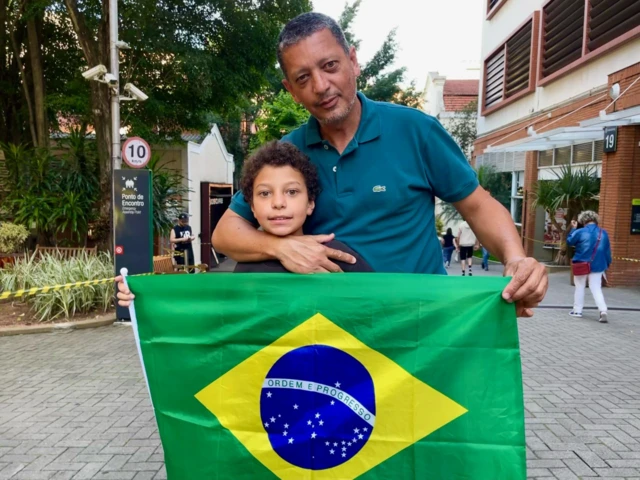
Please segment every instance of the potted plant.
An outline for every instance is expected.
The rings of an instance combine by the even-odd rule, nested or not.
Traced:
[[[19,252],[22,250],[29,235],[29,231],[24,226],[6,222],[0,222],[0,268],[3,268],[5,264],[14,263],[16,257],[23,254]]]

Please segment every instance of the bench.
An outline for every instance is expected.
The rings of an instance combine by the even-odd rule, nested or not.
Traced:
[[[172,255],[162,255],[158,256],[153,256],[153,269],[154,273],[159,274],[180,274],[185,273],[185,267],[181,266],[174,266],[173,262]],[[193,266],[188,266],[187,269],[196,269],[202,272],[206,272],[208,270],[208,266],[204,264]],[[176,272],[176,268],[178,269]]]
[[[59,257],[64,259],[68,259],[79,256],[83,254],[91,255],[95,256],[97,253],[97,246],[91,248],[81,247],[49,247],[38,245],[36,245],[35,254],[36,257],[40,258],[46,254]]]

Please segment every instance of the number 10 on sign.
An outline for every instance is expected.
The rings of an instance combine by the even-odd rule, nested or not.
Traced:
[[[151,156],[151,150],[149,145],[146,141],[139,137],[133,137],[126,140],[122,148],[122,157],[124,161],[129,167],[136,168],[144,168],[148,163]]]

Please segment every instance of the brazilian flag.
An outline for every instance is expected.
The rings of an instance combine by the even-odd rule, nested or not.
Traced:
[[[348,479],[525,480],[524,408],[517,326],[514,307],[500,298],[508,279],[394,274],[341,274],[304,276],[289,274],[218,274],[130,277],[129,286],[136,296],[132,319],[164,449],[168,480],[246,479],[337,480]]]

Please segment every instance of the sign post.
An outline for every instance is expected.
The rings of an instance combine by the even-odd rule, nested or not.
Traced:
[[[147,165],[151,157],[151,150],[149,144],[143,139],[139,137],[131,137],[126,140],[122,148],[122,158],[129,167],[138,169],[143,168]]]
[[[136,170],[125,169],[114,171],[114,210],[115,244],[114,252],[116,276],[121,268],[127,268],[130,275],[153,272],[153,244],[151,172],[147,170]],[[117,306],[117,318],[129,320],[129,313],[127,308]]]

